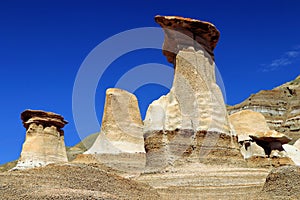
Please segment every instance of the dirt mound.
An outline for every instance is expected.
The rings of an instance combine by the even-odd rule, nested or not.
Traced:
[[[265,192],[275,197],[295,197],[295,198],[300,196],[300,167],[294,166],[284,166],[282,167],[276,168],[271,171],[267,177],[263,188],[263,192]]]
[[[28,170],[7,172],[0,174],[0,195],[1,199],[14,199],[18,196],[18,199],[158,199],[159,197],[156,191],[146,184],[123,178],[115,174],[114,171],[100,165],[70,164],[66,165],[49,165],[45,167],[37,168]]]

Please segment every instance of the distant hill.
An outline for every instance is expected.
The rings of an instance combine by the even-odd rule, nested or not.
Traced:
[[[256,94],[252,94],[251,96],[241,103],[233,106],[228,106],[227,109],[229,114],[232,114],[241,110],[249,109],[258,112],[262,113],[265,117],[270,128],[279,132],[281,132],[289,136],[293,139],[292,143],[296,141],[300,136],[300,75],[296,79],[279,86],[271,90],[262,90]]]
[[[80,154],[81,154],[90,148],[93,144],[97,138],[99,134],[100,133],[95,133],[93,134],[92,134],[83,139],[83,140],[74,146],[72,147],[67,147],[67,153],[69,161],[70,161],[74,160],[77,155]]]
[[[17,162],[17,160],[13,161],[6,163],[2,165],[0,165],[0,173],[3,172],[7,171],[11,169],[16,166]]]

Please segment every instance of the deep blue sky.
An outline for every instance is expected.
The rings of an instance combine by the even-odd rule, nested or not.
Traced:
[[[17,159],[21,151],[22,144],[25,138],[25,130],[21,124],[20,113],[27,108],[51,111],[61,114],[70,122],[65,128],[65,140],[68,147],[80,141],[74,125],[72,114],[72,91],[77,72],[88,53],[101,42],[113,35],[126,30],[141,27],[159,27],[154,21],[154,15],[176,15],[204,20],[214,23],[221,33],[220,41],[215,50],[216,63],[223,79],[225,85],[228,104],[236,104],[248,97],[251,93],[255,93],[262,89],[270,89],[285,82],[293,79],[300,74],[300,1],[295,0],[243,1],[191,1],[168,0],[136,1],[64,0],[23,1],[12,0],[0,2],[0,67],[1,117],[0,164]],[[155,62],[169,65],[159,50],[148,50],[134,52],[123,56],[114,62],[107,73],[107,77],[99,85],[96,96],[96,109],[99,120],[101,120],[104,100],[104,92],[107,87],[112,87],[120,74],[134,66],[145,63]],[[144,115],[147,105],[154,99],[167,92],[165,88],[147,84],[136,92],[139,99],[142,115]]]

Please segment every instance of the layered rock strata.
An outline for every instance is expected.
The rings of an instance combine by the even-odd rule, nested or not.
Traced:
[[[122,171],[122,166],[120,169],[120,162],[124,161],[125,164],[132,165],[140,170],[144,168],[145,162],[145,154],[143,132],[143,124],[139,110],[137,98],[132,94],[124,90],[113,88],[106,90],[106,98],[102,122],[101,132],[92,146],[82,156],[79,155],[75,161],[81,160],[85,162],[101,162],[113,167],[117,167]],[[93,155],[92,157],[87,155]]]
[[[21,118],[26,129],[26,138],[22,150],[20,158],[15,168],[13,169],[23,169],[44,166],[51,163],[68,162],[64,140],[64,132],[62,129],[68,122],[61,116],[55,113],[36,110],[26,110],[21,114]]]
[[[165,31],[164,54],[170,62],[174,63],[175,71],[173,86],[168,94],[151,103],[147,111],[144,123],[145,148],[147,153],[147,167],[156,169],[177,163],[183,163],[189,161],[215,162],[230,162],[231,157],[239,157],[237,138],[231,135],[226,109],[221,91],[219,87],[216,83],[215,70],[215,65],[213,61],[213,50],[218,40],[219,32],[212,24],[187,18],[155,16],[155,19],[162,27]]]
[[[247,99],[241,103],[234,106],[229,106],[227,107],[229,115],[239,111],[247,109],[259,112],[264,115],[270,128],[271,129],[283,133],[294,139],[293,140],[292,143],[296,141],[300,136],[300,75],[294,80],[282,85],[271,90],[263,90],[257,93],[258,94],[253,94]]]

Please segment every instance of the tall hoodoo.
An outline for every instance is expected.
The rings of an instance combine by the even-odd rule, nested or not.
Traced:
[[[57,114],[51,112],[47,112],[38,110],[26,110],[21,114],[21,118],[26,129],[26,138],[22,150],[20,158],[15,169],[23,169],[44,166],[51,163],[68,162],[64,140],[64,132],[62,129],[68,122],[61,116]]]
[[[147,166],[162,167],[168,163],[172,163],[179,158],[186,157],[190,159],[196,158],[213,156],[213,152],[218,153],[218,149],[235,149],[232,151],[238,151],[237,145],[231,145],[231,139],[230,128],[226,109],[221,90],[216,83],[214,57],[213,49],[215,48],[219,37],[219,31],[210,23],[192,19],[172,16],[156,16],[155,19],[165,31],[165,39],[163,47],[163,54],[167,57],[168,61],[174,64],[175,70],[173,85],[169,93],[152,103],[148,108],[144,122],[144,128],[145,146],[147,153]]]
[[[75,162],[100,162],[121,171],[132,172],[141,172],[145,166],[145,154],[143,132],[143,122],[141,118],[138,102],[136,96],[124,90],[116,88],[111,88],[106,90],[106,97],[101,128],[101,132],[92,146],[82,155],[78,155],[74,161]]]
[[[116,88],[111,88],[106,91],[106,98],[102,121],[101,132],[93,145],[85,154],[98,154],[105,153],[109,154],[126,153],[145,153],[144,146],[144,141],[143,137],[142,132],[143,123],[140,114],[137,98],[132,94],[124,90]]]
[[[222,133],[229,134],[229,126],[226,111],[226,109],[221,91],[219,87],[216,83],[215,70],[215,65],[212,58],[214,49],[218,40],[219,35],[219,31],[210,23],[192,19],[179,17],[168,17],[156,16],[155,19],[164,29],[165,33],[165,39],[163,47],[163,52],[169,61],[174,63],[175,73],[173,85],[169,94],[152,103],[148,110],[145,122],[145,130],[174,130],[178,128],[183,129],[192,129],[198,131],[214,131]]]

